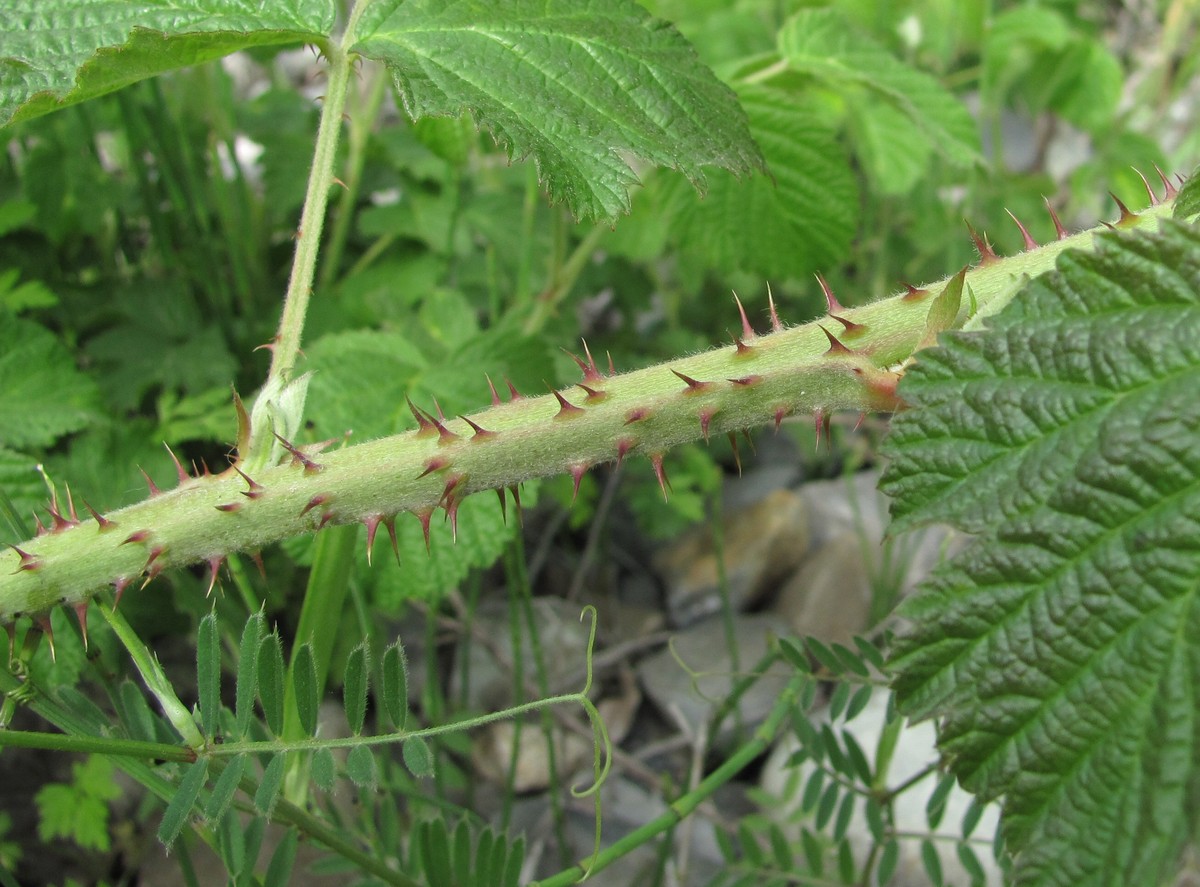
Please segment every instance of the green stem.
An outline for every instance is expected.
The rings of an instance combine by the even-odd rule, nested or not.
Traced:
[[[77,753],[85,753],[187,763],[197,760],[195,750],[177,745],[131,740],[31,731],[0,730],[0,747],[18,747]]]

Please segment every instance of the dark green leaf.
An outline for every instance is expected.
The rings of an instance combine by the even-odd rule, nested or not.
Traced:
[[[856,635],[853,639],[854,644],[862,655],[872,666],[880,671],[885,669],[884,657],[878,646],[865,638]]]
[[[460,820],[455,829],[453,840],[453,867],[456,884],[466,884],[471,883],[472,872],[474,868],[472,859],[471,836],[465,820]]]
[[[899,860],[899,846],[897,840],[891,839],[884,845],[876,872],[876,884],[880,887],[886,887],[890,884]]]
[[[258,653],[264,626],[262,613],[253,613],[248,620],[243,631],[239,647],[239,655],[236,678],[235,717],[237,732],[239,737],[245,738],[253,715],[253,706],[258,684]]]
[[[933,887],[942,887],[943,881],[943,873],[940,858],[932,841],[925,838],[921,843],[921,856],[924,867]]]
[[[836,720],[841,716],[849,701],[850,697],[850,686],[846,681],[842,681],[837,684],[829,703],[829,711],[828,715],[831,720]]]
[[[171,847],[186,823],[207,777],[208,759],[201,758],[189,766],[165,811],[158,832],[158,838],[167,848]]]
[[[14,448],[48,446],[62,435],[83,428],[90,419],[99,414],[99,401],[95,384],[75,368],[74,358],[52,333],[34,322],[17,318],[6,318],[0,325],[0,444]],[[0,102],[4,83],[4,68],[0,64]],[[4,16],[0,11],[0,28]]]
[[[1179,191],[1173,209],[1173,217],[1180,220],[1188,220],[1200,214],[1200,167],[1197,167]]]
[[[870,785],[872,780],[872,770],[866,755],[853,734],[849,730],[844,730],[841,735],[846,748],[846,755],[853,767],[858,779],[865,785]]]
[[[258,693],[265,719],[272,732],[277,736],[281,734],[283,727],[284,679],[284,669],[281,642],[276,631],[262,638],[257,655],[258,675],[257,674]]]
[[[832,646],[832,650],[847,671],[852,672],[864,678],[870,677],[870,670],[858,655],[842,644],[834,643]]]
[[[848,840],[843,839],[838,842],[837,853],[837,859],[839,876],[844,884],[857,883],[855,862],[853,848]]]
[[[865,709],[870,702],[873,692],[873,688],[869,685],[864,685],[857,690],[851,699],[845,714],[845,722],[851,721]]]
[[[351,730],[356,735],[360,734],[364,726],[367,698],[369,663],[365,644],[361,644],[353,650],[348,658],[345,670],[343,692],[345,713]]]
[[[331,750],[327,748],[322,748],[314,751],[311,766],[311,774],[314,783],[325,792],[332,791],[336,775],[336,767]]]
[[[803,828],[801,832],[801,843],[807,865],[812,874],[819,876],[824,872],[824,849],[819,839],[807,828]]]
[[[145,741],[155,741],[159,738],[156,728],[156,720],[147,703],[141,687],[131,681],[127,680],[120,685],[117,696],[122,719],[130,738]]]
[[[778,643],[783,657],[797,670],[806,674],[811,673],[811,666],[808,660],[808,656],[797,642],[789,638],[779,638]]]
[[[406,767],[413,775],[419,778],[427,778],[432,776],[434,772],[434,766],[432,753],[428,745],[422,737],[414,737],[402,742],[402,756]]]
[[[977,827],[985,809],[984,805],[976,798],[972,798],[971,802],[963,817],[961,825],[961,833],[963,838],[969,838],[974,832]]]
[[[292,669],[293,686],[297,712],[302,730],[309,736],[315,736],[319,703],[316,668],[311,644],[306,642],[297,650]]]
[[[926,804],[926,818],[930,831],[936,831],[940,824],[945,811],[946,801],[951,791],[955,786],[956,781],[953,775],[947,775],[942,777],[935,789],[930,795]]]
[[[510,845],[505,863],[503,883],[504,887],[517,887],[524,860],[525,841],[522,836]],[[497,842],[497,847],[503,847],[504,841]]]
[[[786,839],[778,825],[771,823],[768,830],[768,835],[774,860],[775,867],[783,871],[790,871],[793,867],[793,859],[791,850]]]
[[[1157,883],[1173,872],[1179,849],[1197,824],[1189,790],[1196,756],[1192,720],[1200,669],[1191,641],[1198,633],[1194,591],[1200,586],[1200,551],[1195,544],[1200,498],[1200,404],[1192,383],[1200,368],[1200,231],[1166,221],[1160,232],[1100,235],[1096,253],[1066,253],[1056,272],[1033,280],[983,332],[948,334],[907,373],[900,393],[913,408],[895,421],[884,484],[903,523],[939,517],[977,534],[976,540],[905,605],[913,630],[898,642],[893,658],[897,697],[907,715],[946,715],[940,742],[960,783],[983,799],[1007,797],[1001,832],[1016,857],[1016,882],[1055,885]]]
[[[801,802],[801,809],[806,813],[811,812],[819,801],[824,783],[824,771],[817,767],[810,775],[806,783]]]
[[[254,798],[255,807],[266,817],[270,818],[282,784],[284,773],[285,755],[276,753],[271,759],[266,768]]]
[[[451,866],[449,838],[444,821],[439,818],[423,822],[418,828],[418,835],[426,880],[430,884],[451,884]]]
[[[294,828],[288,828],[276,848],[269,863],[263,882],[263,887],[286,887],[291,883],[290,879],[296,856],[298,845],[298,831]]]
[[[407,661],[402,643],[398,640],[385,650],[382,662],[382,694],[383,704],[390,720],[398,730],[403,730],[407,721],[408,705],[407,674]]]
[[[374,755],[371,749],[366,746],[355,746],[349,752],[346,762],[346,771],[351,780],[360,787],[373,788],[378,780],[378,770]]]
[[[755,834],[747,820],[743,819],[738,824],[738,840],[747,863],[756,868],[762,868],[765,864],[765,858],[759,845]]]
[[[210,612],[202,618],[198,628],[197,641],[197,681],[199,705],[202,723],[209,736],[215,736],[219,731],[220,695],[220,652],[215,613]]]
[[[818,829],[822,830],[828,825],[834,814],[839,798],[839,784],[835,781],[830,781],[821,797],[816,813],[815,824]]]
[[[6,37],[0,61],[0,125],[44,113],[103,94],[161,72],[214,59],[248,47],[325,40],[334,25],[334,4],[326,0],[301,0],[297,2],[248,5],[238,0],[201,0],[183,5],[159,1],[136,4],[83,0],[10,0],[0,11],[0,30]]]
[[[822,745],[831,767],[840,774],[849,778],[854,779],[854,771],[842,751],[830,724],[823,724],[821,728]]]
[[[217,779],[213,787],[204,811],[206,819],[213,823],[219,822],[224,816],[238,788],[238,784],[245,769],[246,759],[244,755],[239,755],[226,759],[226,766]]]
[[[364,14],[354,51],[388,62],[408,113],[414,117],[471,115],[492,130],[513,156],[532,154],[552,194],[578,215],[612,218],[628,210],[628,189],[638,181],[627,161],[631,156],[653,164],[678,168],[699,185],[704,182],[703,166],[717,165],[742,173],[762,167],[735,96],[702,64],[689,44],[672,28],[655,20],[631,0],[498,0],[485,4],[465,4],[443,0],[410,0],[404,3],[376,3]]]
[[[867,797],[864,803],[865,816],[869,830],[874,841],[878,844],[882,844],[885,837],[885,826],[882,805],[873,797]]]
[[[972,884],[986,884],[986,873],[976,854],[969,844],[964,842],[957,845],[957,855],[965,870],[972,879]]]
[[[832,834],[835,841],[841,842],[845,838],[854,810],[857,797],[854,792],[848,790],[843,797],[839,806],[835,820]]]
[[[841,675],[843,671],[843,666],[841,662],[831,649],[815,637],[808,637],[804,640],[814,658],[828,671],[830,675],[836,677]]]

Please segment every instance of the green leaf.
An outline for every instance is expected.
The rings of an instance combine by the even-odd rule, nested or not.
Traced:
[[[434,775],[434,767],[432,753],[426,741],[418,736],[404,741],[402,745],[402,756],[405,765],[412,775],[418,778],[427,778]]]
[[[49,446],[61,435],[83,428],[98,409],[97,389],[92,381],[77,371],[70,353],[53,334],[40,325],[28,320],[9,318],[0,323],[0,445],[15,447]]]
[[[306,642],[297,651],[292,673],[297,711],[302,730],[310,737],[316,734],[319,697],[317,674],[313,656],[312,645]]]
[[[1186,220],[1200,213],[1200,167],[1197,167],[1179,191],[1173,210],[1174,217],[1181,220]]]
[[[494,0],[488,3],[465,3],[448,0],[375,2],[362,17],[353,51],[387,62],[410,116],[459,116],[466,112],[489,128],[512,156],[532,155],[553,197],[564,201],[575,215],[612,218],[629,210],[629,189],[638,182],[629,159],[677,168],[700,187],[705,182],[702,167],[716,165],[744,174],[763,165],[732,91],[721,84],[674,28],[655,19],[631,0]]]
[[[258,693],[264,716],[271,731],[277,736],[282,733],[283,725],[284,683],[284,666],[280,639],[278,633],[274,632],[262,638],[257,655],[257,674]]]
[[[294,828],[289,828],[285,832],[270,860],[263,882],[263,887],[287,887],[291,882],[290,877],[295,861],[298,845],[298,831]]]
[[[1001,831],[1014,854],[1017,885],[1110,885],[1163,882],[1172,873],[1181,846],[1195,831],[1196,732],[1200,566],[1195,530],[1200,509],[1200,403],[1194,387],[1200,359],[1200,231],[1167,221],[1160,232],[1101,234],[1095,253],[1064,253],[1055,272],[1033,280],[982,332],[948,334],[907,373],[900,394],[913,407],[896,421],[887,449],[890,461],[882,486],[893,498],[899,525],[941,517],[978,535],[971,545],[929,581],[903,610],[913,628],[896,646],[892,661],[899,707],[911,717],[945,716],[940,745],[960,782],[983,800],[1005,797]]]
[[[110,845],[108,830],[109,816],[108,802],[120,796],[121,792],[113,780],[113,768],[109,759],[94,754],[84,761],[72,764],[72,782],[68,784],[51,784],[43,786],[34,797],[38,811],[38,835],[44,841],[49,842],[59,838],[67,838],[84,848],[108,852]]]
[[[225,768],[215,782],[205,808],[205,818],[213,823],[219,822],[225,814],[237,790],[241,777],[245,771],[246,755],[237,755],[228,759]]]
[[[262,639],[264,624],[264,619],[261,613],[254,613],[248,618],[240,640],[235,695],[235,720],[238,737],[246,737],[253,714],[253,705],[258,685],[258,652]]]
[[[219,732],[220,698],[220,652],[215,613],[209,612],[200,621],[197,636],[197,677],[198,697],[201,719],[210,738]]]
[[[325,792],[332,791],[336,775],[336,767],[331,750],[327,748],[316,749],[313,755],[310,772],[314,783]]]
[[[744,182],[727,175],[714,175],[704,199],[691,199],[679,210],[674,237],[694,260],[729,273],[741,270],[770,278],[798,277],[844,259],[857,226],[859,201],[857,187],[846,152],[839,143],[826,108],[791,92],[764,86],[743,86],[739,93],[755,139],[761,144],[773,181],[757,177]]]
[[[350,751],[346,760],[346,773],[357,786],[368,788],[373,788],[378,780],[378,770],[374,755],[371,749],[366,746],[355,746]]]
[[[186,823],[192,808],[207,778],[208,761],[204,757],[190,765],[184,775],[163,816],[158,832],[158,838],[166,847],[170,848]]]
[[[278,797],[284,775],[285,754],[280,753],[273,756],[264,771],[263,776],[254,798],[254,805],[265,817],[270,817]]]
[[[778,36],[779,51],[792,70],[815,77],[834,87],[862,89],[875,99],[885,101],[904,115],[911,130],[893,134],[896,139],[921,138],[951,163],[969,165],[982,161],[976,125],[966,107],[930,75],[906,65],[868,37],[853,28],[841,13],[831,9],[809,9],[800,11],[785,24]],[[848,100],[854,101],[853,92],[847,92]]]
[[[364,726],[367,698],[369,665],[367,648],[365,643],[356,646],[348,658],[345,669],[343,691],[344,707],[348,723],[354,735],[360,734]]]
[[[407,719],[408,708],[407,673],[407,661],[402,643],[398,640],[386,649],[382,662],[382,699],[389,718],[398,730],[404,730]]]
[[[218,58],[249,47],[305,42],[323,43],[334,24],[335,4],[327,0],[298,0],[286,3],[248,4],[239,0],[198,0],[186,3],[156,0],[132,4],[115,0],[9,0],[0,11],[0,31],[6,36],[0,63],[0,124],[40,115],[111,91],[154,74]]]
[[[34,529],[31,514],[44,506],[47,496],[46,487],[37,469],[39,460],[31,456],[0,446],[0,542],[16,544],[32,535]]]

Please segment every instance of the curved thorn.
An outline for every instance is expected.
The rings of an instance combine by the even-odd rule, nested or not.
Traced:
[[[626,418],[624,424],[627,426],[634,423],[648,419],[652,413],[646,408],[638,407],[630,410],[626,413]]]
[[[778,316],[769,283],[768,284],[768,297],[770,318],[773,332],[778,332],[783,330],[783,326]]]
[[[1160,202],[1157,196],[1146,177],[1140,170],[1134,167],[1134,170],[1142,181],[1148,196],[1150,206],[1157,206]]]
[[[91,514],[98,526],[99,532],[104,532],[112,529],[117,526],[116,522],[106,518],[94,509],[86,499],[83,499],[85,506]]]
[[[735,291],[733,297],[737,306],[742,326],[742,339],[751,340],[755,338],[756,334],[749,321],[743,305]],[[739,353],[741,353],[744,346],[740,344],[740,340],[734,340],[739,342]]]
[[[206,598],[210,596],[217,582],[220,568],[224,559],[223,555],[215,555],[207,559],[209,570],[209,579],[206,594]]]
[[[663,464],[663,453],[651,454],[650,457],[654,472],[664,496],[664,501],[669,501],[668,493],[669,483]]]
[[[1163,200],[1168,201],[1177,196],[1178,191],[1176,187],[1170,180],[1166,174],[1155,163],[1155,169],[1161,180],[1164,186],[1164,193]]]
[[[591,403],[597,403],[604,400],[608,397],[608,393],[604,391],[599,391],[581,383],[577,383],[576,386],[584,391],[586,395],[586,402]]]
[[[149,494],[151,498],[160,495],[160,491],[159,489],[147,473],[138,465],[138,470],[142,475],[146,482],[149,488]]]
[[[834,314],[845,310],[838,300],[827,282],[821,274],[816,274],[815,276],[819,284],[826,299],[827,305],[827,314]]]
[[[550,389],[560,405],[559,412],[555,415],[555,419],[569,418],[584,413],[583,409],[570,403],[558,390]]]
[[[1114,223],[1118,226],[1125,226],[1137,219],[1137,214],[1130,211],[1127,207],[1117,196],[1113,191],[1108,191],[1109,194],[1117,205],[1120,211],[1120,218]]]
[[[577,463],[569,466],[569,472],[573,479],[573,485],[572,504],[574,504],[577,498],[581,482],[590,466],[586,463]]]
[[[1056,234],[1056,239],[1061,240],[1068,238],[1068,234],[1051,203],[1048,198],[1043,198],[1044,202],[1053,222]]]
[[[700,411],[699,416],[702,434],[704,440],[706,444],[709,442],[709,427],[712,419],[719,410],[714,407],[705,409]]]
[[[630,437],[623,437],[618,440],[617,445],[617,458],[616,462],[618,469],[623,461],[624,457],[630,453],[634,449],[637,444],[637,439]]]
[[[180,485],[184,484],[192,479],[188,473],[183,467],[176,455],[170,447],[168,443],[164,440],[163,444],[169,455],[176,469],[178,480]]]
[[[87,620],[87,612],[90,599],[85,599],[73,607],[80,627],[84,649],[86,653],[89,646],[89,642]]]
[[[48,614],[42,614],[41,616],[35,617],[34,622],[46,637],[50,650],[52,661],[56,663],[56,653],[52,626]]]
[[[910,283],[905,282],[904,285],[906,292],[902,299],[905,301],[914,301],[923,298],[929,294],[929,290],[922,288],[915,287]]]
[[[306,474],[318,472],[322,470],[322,466],[308,457],[298,448],[289,441],[276,432],[272,431],[272,434],[291,455],[293,465],[297,464],[302,465]]]
[[[436,425],[432,417],[428,415],[414,404],[410,398],[406,396],[406,400],[411,412],[418,424],[418,428],[416,432],[416,437],[426,437],[437,433]]]
[[[706,382],[702,382],[683,374],[672,368],[671,372],[687,385],[684,394],[698,393],[703,391],[708,388],[710,383]]]
[[[502,523],[507,527],[507,501],[504,487],[502,486],[495,488],[495,490],[499,499],[502,516]]]
[[[844,335],[849,337],[860,335],[867,330],[866,325],[860,324],[849,320],[836,314],[829,315],[843,325],[844,329]]]
[[[522,396],[518,391],[513,383],[506,377],[505,381],[510,393],[510,402],[518,400],[522,398]]]
[[[1005,211],[1017,226],[1022,236],[1025,250],[1030,250],[1037,249],[1039,245],[1032,237],[1022,222],[1010,211],[1006,207]]]
[[[824,355],[852,355],[854,352],[846,346],[826,328],[822,325],[818,324],[819,328],[824,332],[828,339],[830,344]]]
[[[743,387],[750,387],[762,381],[763,377],[760,375],[749,375],[744,377],[730,379],[726,380],[735,385]]]
[[[737,438],[735,433],[730,431],[728,437],[739,478],[742,476],[742,466]]]
[[[969,222],[966,222],[968,230],[980,257],[980,265],[987,265],[997,261],[999,258],[992,248],[985,235],[980,235]]]
[[[20,559],[20,563],[14,573],[25,571],[32,571],[38,569],[42,564],[39,558],[35,555],[23,550],[15,545],[8,543],[9,547],[19,555]]]
[[[458,417],[465,422],[473,429],[474,433],[471,439],[473,441],[481,441],[496,437],[496,432],[490,431],[485,429],[467,417],[461,415]]]
[[[378,527],[382,521],[382,515],[368,515],[363,521],[366,531],[366,555],[368,566],[372,566],[372,559],[373,547]]]
[[[485,373],[485,377],[487,380],[493,406],[500,406],[502,402],[492,381],[489,375]]]

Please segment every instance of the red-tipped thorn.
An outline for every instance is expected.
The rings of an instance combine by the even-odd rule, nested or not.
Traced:
[[[835,314],[829,315],[843,325],[844,329],[844,335],[851,337],[859,335],[865,332],[867,328],[865,325],[854,322]]]
[[[437,417],[438,422],[445,424],[446,419],[445,415],[439,403],[435,397],[433,400]]]
[[[506,527],[507,523],[507,500],[504,487],[497,487],[495,491],[497,494],[499,500],[502,516],[502,522]]]
[[[317,494],[310,498],[306,504],[302,509],[299,516],[303,516],[312,510],[326,503],[329,498],[329,494]]]
[[[841,341],[822,325],[818,325],[828,338],[830,345],[824,355],[850,355],[854,353],[846,346]]]
[[[90,600],[86,599],[74,606],[74,610],[79,624],[85,653],[88,650],[89,644],[87,620],[87,613]]]
[[[161,491],[159,489],[146,472],[139,466],[138,469],[145,480],[149,488],[149,495],[152,497],[159,495]]]
[[[519,485],[513,485],[508,488],[514,502],[518,521],[518,525],[523,526],[523,512],[520,500],[519,489]]]
[[[167,451],[176,469],[180,486],[181,485],[192,479],[168,444],[164,440],[163,444]]]
[[[225,513],[234,513],[238,511],[243,507],[244,503],[240,502],[234,502],[230,503],[224,503],[214,506],[216,509]]]
[[[50,650],[52,661],[56,662],[56,652],[52,626],[48,614],[42,614],[34,619],[36,624],[46,637]]]
[[[1054,225],[1057,240],[1063,240],[1067,238],[1068,234],[1051,203],[1048,198],[1044,198],[1044,202]]]
[[[234,469],[248,485],[248,490],[242,491],[242,495],[250,499],[256,499],[262,496],[265,492],[265,488],[250,477],[234,464]]]
[[[1163,201],[1168,201],[1174,198],[1179,193],[1176,187],[1170,180],[1162,170],[1155,163],[1155,170],[1159,176],[1164,186],[1164,190]]]
[[[556,390],[551,389],[560,406],[559,412],[555,416],[556,419],[569,418],[584,412],[581,408],[570,403],[561,393]]]
[[[484,441],[495,437],[497,433],[485,429],[470,419],[464,416],[459,416],[465,422],[473,429],[474,433],[471,439],[473,441]]]
[[[742,475],[742,466],[737,438],[735,432],[729,432],[728,437],[735,462],[735,465],[740,478]]]
[[[1154,191],[1146,177],[1140,170],[1135,167],[1134,170],[1142,181],[1148,196],[1150,206],[1156,206],[1160,202],[1157,195]]]
[[[151,532],[148,530],[139,530],[129,535],[120,543],[121,545],[130,544],[136,544],[144,542],[151,536]]]
[[[430,458],[426,463],[425,467],[421,474],[417,475],[417,479],[421,479],[434,472],[447,468],[450,464],[449,460],[438,457]]]
[[[372,559],[373,547],[378,527],[383,519],[383,515],[370,515],[365,518],[363,522],[366,529],[366,554],[368,565],[372,566]]]
[[[600,391],[578,382],[576,386],[584,391],[586,395],[585,402],[590,403],[598,403],[604,400],[608,397],[608,393],[604,391]]]
[[[828,314],[836,314],[845,310],[836,297],[828,283],[821,274],[815,274],[816,278],[826,299]]]
[[[1110,195],[1117,205],[1120,211],[1120,216],[1115,224],[1118,226],[1126,226],[1137,219],[1137,214],[1130,211],[1124,203],[1110,190]]]
[[[925,297],[930,292],[926,289],[916,287],[911,284],[906,282],[904,285],[907,293],[901,298],[905,301],[915,301]]]
[[[706,390],[709,386],[709,382],[702,382],[678,372],[677,370],[671,369],[671,372],[688,386],[684,391],[685,394],[695,394]]]
[[[20,556],[20,562],[13,574],[24,571],[33,571],[39,568],[42,564],[40,560],[37,556],[25,551],[13,544],[9,543],[9,547],[13,549]]]
[[[223,555],[215,555],[207,559],[209,570],[209,579],[206,594],[206,598],[210,596],[217,582],[221,565],[224,559]]]
[[[395,522],[395,514],[385,518],[382,522],[388,533],[390,543],[397,565],[400,566],[400,561]]]
[[[988,265],[998,260],[999,258],[992,248],[985,235],[980,235],[968,221],[967,227],[979,255],[981,265]]]
[[[606,352],[607,357],[608,361],[609,375],[611,376],[616,374],[615,368],[611,352]]]
[[[466,475],[459,474],[448,478],[439,503],[445,511],[447,519],[450,521],[452,529],[452,541],[457,542],[457,520],[458,510],[463,498],[459,488],[466,483]]]
[[[617,468],[621,465],[625,456],[631,452],[637,444],[636,439],[631,437],[625,437],[618,440],[617,445]]]
[[[35,537],[39,537],[47,534],[49,531],[42,522],[40,516],[35,511],[33,515],[35,519]]]
[[[785,406],[780,406],[775,410],[774,417],[774,430],[777,434],[784,419],[790,413],[790,408]]]
[[[322,470],[322,466],[308,457],[299,449],[276,432],[271,433],[292,456],[292,463],[302,465],[306,474],[316,473]]]
[[[580,486],[582,480],[590,466],[586,463],[578,463],[570,466],[569,471],[573,479],[573,484],[572,505],[576,501]]]
[[[322,529],[336,516],[332,510],[325,510],[322,514],[315,529],[317,531]]]
[[[114,612],[117,607],[126,589],[131,582],[131,578],[122,576],[112,580],[112,584],[114,591]]]
[[[413,512],[421,524],[427,555],[430,551],[430,526],[433,510],[430,508],[424,508],[420,510]]]
[[[487,380],[493,406],[500,406],[502,402],[495,387],[493,382],[487,374],[484,375]]]
[[[735,336],[733,338],[736,350],[735,355],[737,357],[748,357],[754,353],[754,349],[746,344],[741,337]]]
[[[760,375],[749,375],[744,377],[727,380],[732,384],[743,387],[750,387],[762,381],[763,377]]]
[[[628,425],[645,420],[651,415],[647,408],[638,407],[630,410],[626,413],[626,417],[624,425]]]
[[[774,332],[782,331],[783,327],[778,316],[772,293],[768,283],[768,293],[769,311],[772,328]]]
[[[866,419],[867,413],[864,411],[859,413],[855,424],[852,430],[854,433],[858,432]]]
[[[1039,245],[1030,234],[1022,222],[1010,211],[1006,207],[1005,211],[1017,226],[1022,236],[1025,250],[1030,250],[1037,249]]]
[[[58,533],[66,530],[78,525],[78,521],[63,516],[58,510],[58,504],[55,500],[47,509],[52,519],[53,525],[49,530],[50,533]]]
[[[414,417],[418,423],[418,428],[416,434],[417,437],[427,437],[437,433],[437,429],[435,421],[413,404],[410,398],[406,397],[406,401]]]
[[[250,554],[252,560],[255,565],[260,576],[264,580],[266,580],[267,576],[265,569],[265,565],[260,551],[252,551]]]
[[[825,413],[822,408],[817,408],[814,412],[814,424],[816,441],[814,450],[819,451],[823,432],[827,442],[827,449],[829,446],[829,437],[831,420],[831,416]]]
[[[73,500],[73,498],[69,484],[65,484],[68,509],[67,507],[67,513],[73,525],[78,525],[80,521]]]
[[[560,349],[566,354],[575,362],[582,372],[584,381],[593,383],[602,381],[603,377],[598,370],[588,348],[586,341],[582,339],[587,361],[584,360],[565,348]]]
[[[518,400],[522,398],[522,396],[512,382],[506,377],[505,380],[507,386],[510,393],[510,402]]]
[[[734,291],[733,295],[740,317],[742,328],[742,339],[751,340],[755,338],[756,334],[748,319],[747,315],[738,295]],[[741,342],[741,340],[734,340],[739,342],[739,353],[742,353],[744,346]]]
[[[94,509],[86,499],[84,501],[85,506],[91,514],[98,526],[99,532],[106,532],[113,529],[117,526],[116,522],[106,518]]]
[[[706,444],[709,442],[709,430],[710,422],[717,412],[717,408],[707,408],[699,412],[699,419],[703,438]]]
[[[663,463],[663,454],[652,454],[650,457],[654,472],[664,496],[664,501],[669,501],[668,493],[669,481],[667,478]]]

